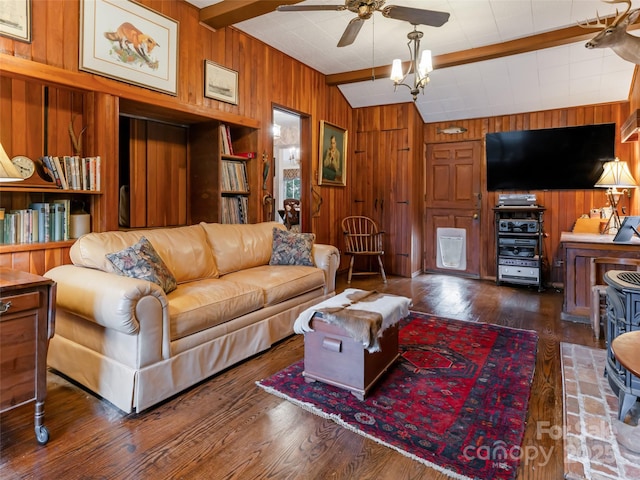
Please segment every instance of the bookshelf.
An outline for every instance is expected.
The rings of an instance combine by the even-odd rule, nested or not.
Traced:
[[[250,192],[247,170],[247,158],[226,154],[222,154],[221,159],[221,212],[220,223],[249,223],[249,207],[248,203]]]
[[[6,97],[6,110],[12,113],[3,119],[3,127],[0,139],[10,158],[23,154],[36,164],[36,172],[21,182],[0,184],[0,214],[1,220],[0,265],[41,275],[54,266],[69,262],[69,249],[74,242],[71,213],[89,213],[91,230],[104,228],[103,188],[96,183],[96,172],[100,170],[104,173],[105,156],[101,157],[101,166],[96,170],[96,157],[88,157],[95,151],[102,150],[102,144],[94,139],[96,128],[93,113],[100,107],[102,98],[84,90],[57,86],[41,79],[13,74],[3,71],[0,77],[11,94]],[[58,184],[53,173],[44,161],[44,154],[58,155],[58,163],[65,176],[65,184]],[[48,205],[48,229],[43,231],[44,217],[34,212],[35,204]],[[84,141],[83,155],[76,154],[69,130]],[[5,225],[13,226],[9,238],[5,234]],[[110,151],[104,151],[110,159]]]
[[[257,143],[257,129],[251,127],[241,126],[212,121],[190,127],[191,164],[190,169],[190,222],[241,223],[255,223],[257,216],[256,209],[252,207],[253,198],[252,193],[252,159],[256,156],[255,152]]]

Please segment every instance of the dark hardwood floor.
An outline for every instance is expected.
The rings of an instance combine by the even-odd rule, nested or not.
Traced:
[[[52,434],[46,447],[36,443],[33,427],[33,403],[0,415],[0,479],[266,479],[439,479],[450,478],[417,462],[262,390],[254,384],[303,357],[303,338],[294,335],[265,352],[238,365],[141,414],[125,415],[111,405],[49,371],[45,424]],[[603,341],[594,340],[589,325],[561,321],[562,293],[549,289],[541,293],[525,287],[497,286],[492,282],[441,275],[423,275],[414,279],[390,278],[387,285],[382,284],[379,277],[353,279],[352,287],[377,290],[412,297],[414,310],[451,318],[486,322],[538,331],[539,337],[538,354],[523,448],[527,448],[529,458],[521,463],[518,479],[554,480],[563,478],[562,438],[544,431],[562,425],[562,386],[559,346],[562,341],[603,348]],[[343,276],[339,280],[339,291],[347,287]]]

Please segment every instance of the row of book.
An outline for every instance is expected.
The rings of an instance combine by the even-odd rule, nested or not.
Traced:
[[[16,209],[6,213],[4,208],[0,208],[0,244],[39,243],[69,240],[70,200],[66,199],[59,199],[49,203],[31,203],[27,209]]]
[[[246,163],[243,161],[232,161],[224,160],[222,167],[222,187],[223,191],[240,192],[249,192],[249,184],[247,176]]]
[[[248,223],[248,198],[245,196],[226,196],[222,198],[222,219],[221,223],[229,224]]]
[[[42,162],[59,188],[69,190],[101,191],[101,156],[90,157],[68,156],[43,156]]]

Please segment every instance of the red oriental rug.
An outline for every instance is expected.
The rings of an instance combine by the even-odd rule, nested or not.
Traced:
[[[521,445],[525,428],[530,390],[534,372],[538,337],[535,332],[515,329],[483,323],[471,323],[412,312],[400,325],[399,339],[401,356],[371,391],[364,401],[359,401],[348,391],[319,382],[307,383],[303,377],[304,361],[299,361],[269,378],[256,383],[267,391],[286,399],[318,415],[330,419],[351,430],[396,450],[407,456],[458,479],[515,479],[519,465]]]

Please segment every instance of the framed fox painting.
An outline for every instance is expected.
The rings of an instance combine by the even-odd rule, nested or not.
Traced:
[[[91,0],[81,0],[80,31],[80,69],[89,72],[177,96],[177,70],[178,22],[133,1]]]

